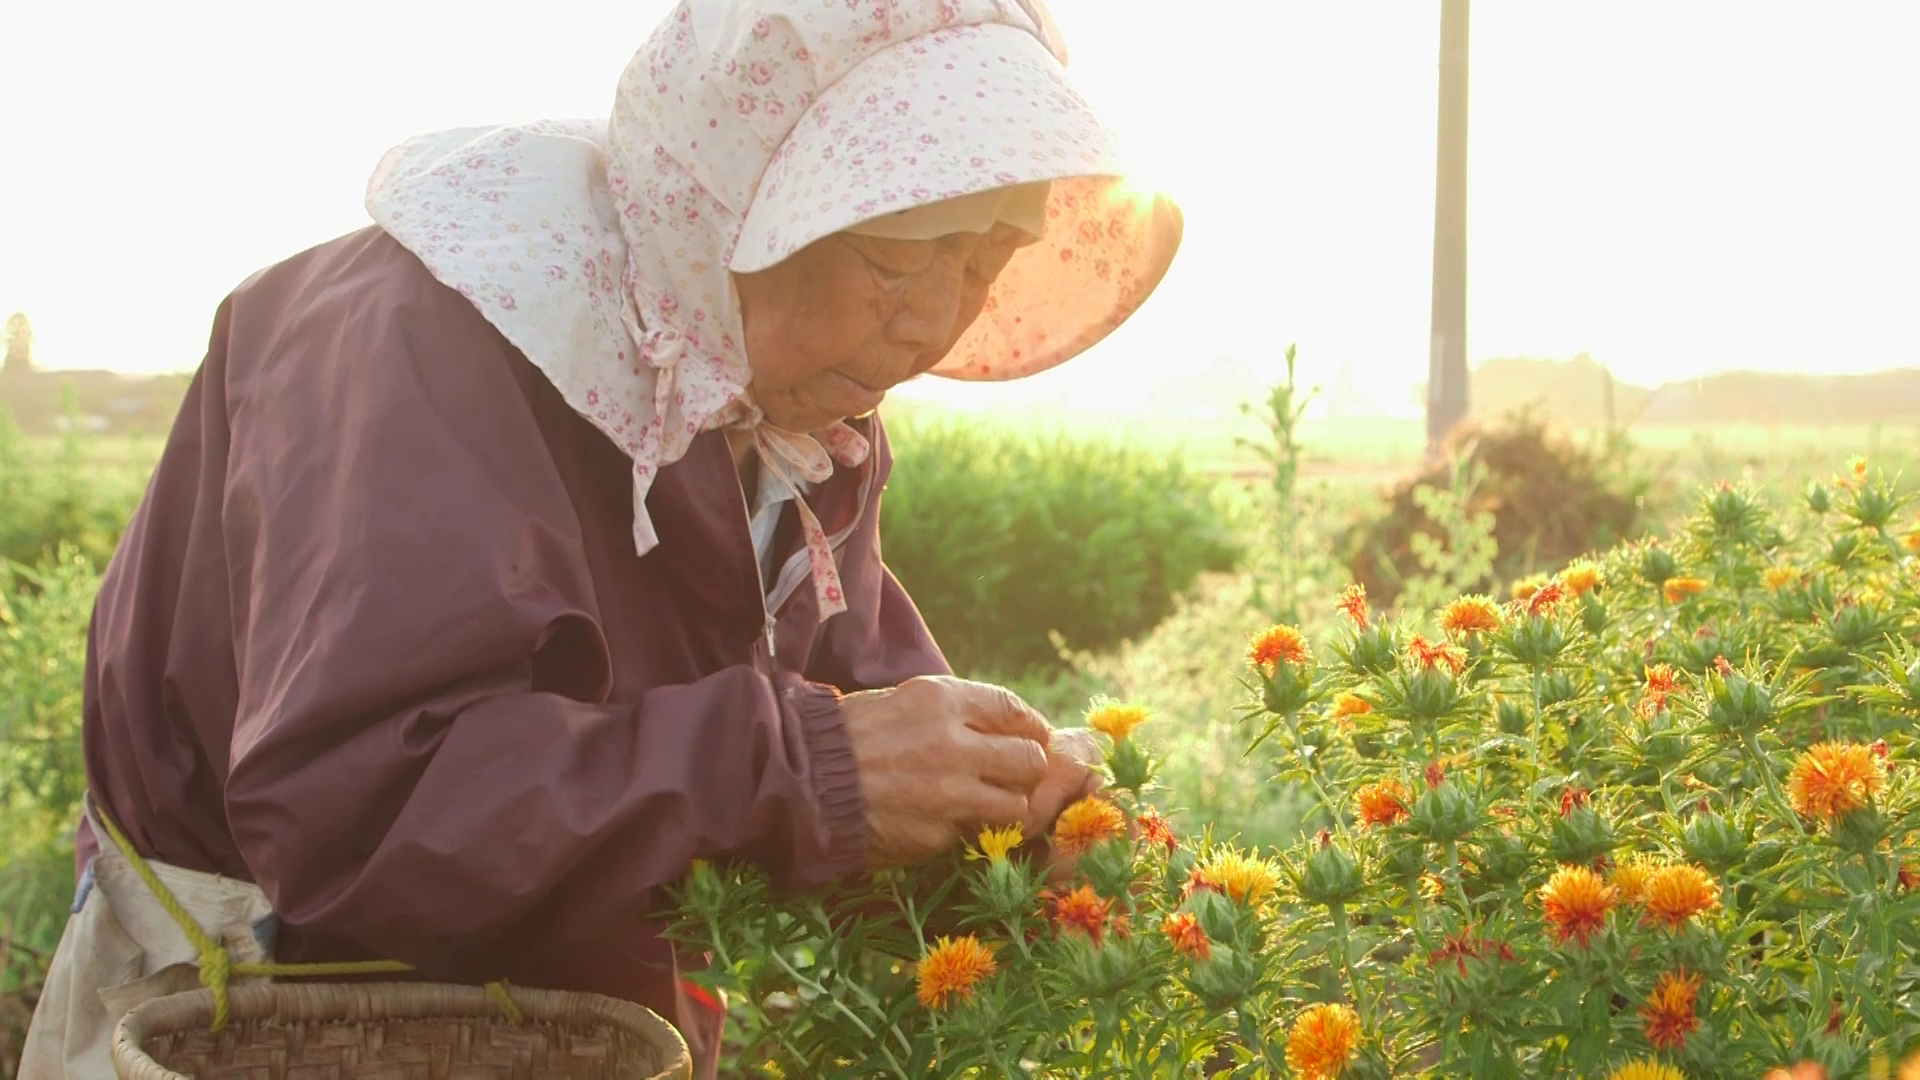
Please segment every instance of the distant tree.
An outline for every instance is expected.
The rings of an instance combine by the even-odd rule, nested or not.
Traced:
[[[24,313],[15,313],[7,319],[5,326],[5,346],[4,363],[0,371],[9,374],[22,373],[32,370],[32,344],[33,334],[30,321]]]

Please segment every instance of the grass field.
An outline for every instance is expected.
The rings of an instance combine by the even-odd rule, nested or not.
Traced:
[[[1736,478],[1744,473],[1809,474],[1829,470],[1852,454],[1863,454],[1890,462],[1920,461],[1920,418],[1914,424],[1896,427],[1844,424],[1817,426],[1751,425],[1692,426],[1650,425],[1631,427],[1627,434],[1650,468],[1676,470],[1688,479]],[[1183,453],[1197,468],[1221,474],[1258,475],[1261,462],[1242,442],[1263,440],[1267,434],[1256,415],[1150,417],[1140,415],[1069,412],[1033,407],[957,412],[916,400],[888,405],[888,415],[917,420],[956,416],[1013,432],[1124,440],[1153,449]],[[1303,474],[1363,482],[1389,481],[1418,466],[1427,441],[1423,421],[1376,418],[1303,422],[1300,433],[1305,448]],[[1593,438],[1598,432],[1573,431],[1573,438]]]

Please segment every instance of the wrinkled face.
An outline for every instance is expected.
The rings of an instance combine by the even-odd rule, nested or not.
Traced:
[[[772,424],[791,431],[810,432],[875,409],[888,389],[938,364],[979,314],[995,279],[1027,236],[1010,226],[998,225],[985,234],[958,233],[930,241],[893,240],[846,234],[829,235],[770,268],[734,278],[740,296],[753,395]]]

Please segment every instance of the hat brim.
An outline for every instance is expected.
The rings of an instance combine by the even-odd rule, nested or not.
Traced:
[[[984,24],[939,31],[882,50],[841,77],[811,105],[777,151],[744,217],[728,268],[746,274],[775,265],[814,242],[871,218],[955,197],[1022,183],[1051,181],[1045,236],[1018,251],[997,279],[981,315],[931,374],[957,379],[991,381],[1025,377],[1070,359],[1108,335],[1138,309],[1164,277],[1181,242],[1182,218],[1172,200],[1131,184],[1116,137],[1071,84],[1062,65],[1032,33],[1004,24]]]

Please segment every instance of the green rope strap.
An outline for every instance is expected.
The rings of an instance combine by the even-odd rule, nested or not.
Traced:
[[[212,992],[215,1007],[211,1032],[217,1033],[224,1029],[229,1017],[228,983],[231,977],[317,977],[409,972],[415,969],[398,961],[373,961],[291,964],[234,962],[229,951],[196,923],[108,815],[96,806],[95,815],[134,870],[198,952],[199,981]],[[486,993],[513,1025],[522,1024],[525,1019],[508,992],[505,980],[487,983]]]

